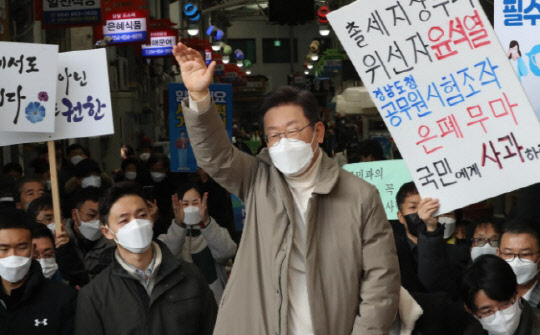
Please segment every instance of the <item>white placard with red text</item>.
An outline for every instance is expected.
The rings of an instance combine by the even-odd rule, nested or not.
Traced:
[[[451,211],[540,181],[540,124],[489,22],[477,0],[437,1],[379,0],[375,1],[357,1],[329,14],[328,19],[376,104],[382,117],[396,142],[422,197],[440,198],[440,213]]]

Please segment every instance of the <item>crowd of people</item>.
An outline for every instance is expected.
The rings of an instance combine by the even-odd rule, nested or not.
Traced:
[[[388,220],[376,188],[340,168],[340,164],[320,147],[325,139],[325,127],[319,119],[317,102],[311,93],[284,86],[266,96],[260,108],[265,146],[256,157],[232,146],[208,91],[215,63],[207,66],[199,54],[180,43],[174,50],[190,95],[183,103],[187,127],[200,170],[193,174],[169,172],[169,157],[144,146],[136,152],[129,146],[121,147],[122,165],[109,176],[83,146],[75,144],[56,152],[62,221],[56,223],[46,151],[32,163],[28,173],[15,163],[5,164],[0,179],[0,334],[281,334],[296,335],[395,334],[468,334],[511,335],[540,334],[540,234],[528,219],[490,216],[472,221],[462,209],[438,215],[439,200],[421,197],[413,181],[402,185],[396,195],[398,220]],[[349,151],[347,161],[369,161],[385,159],[375,141],[366,141]],[[246,211],[245,225],[241,236],[234,228],[230,192],[243,199]]]

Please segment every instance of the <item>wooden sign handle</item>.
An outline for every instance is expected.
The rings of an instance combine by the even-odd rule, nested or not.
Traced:
[[[48,141],[48,151],[50,170],[51,187],[53,204],[53,209],[56,235],[59,235],[62,231],[62,226],[60,205],[60,201],[58,183],[58,177],[56,159],[56,150],[54,141]]]

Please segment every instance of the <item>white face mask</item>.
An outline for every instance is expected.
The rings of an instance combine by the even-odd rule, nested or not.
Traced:
[[[454,233],[455,231],[456,225],[456,221],[454,218],[446,217],[439,217],[438,220],[439,223],[444,226],[444,234],[443,238],[446,239],[450,238]]]
[[[82,188],[91,187],[100,187],[101,185],[101,178],[102,177],[93,175],[85,178],[81,181]]]
[[[85,159],[83,156],[78,155],[76,156],[72,156],[70,160],[73,165],[76,165],[81,161]]]
[[[132,172],[130,171],[125,173],[125,178],[130,181],[135,180],[135,179],[137,175],[137,173],[136,172]]]
[[[293,176],[303,174],[309,166],[314,155],[312,144],[315,138],[315,131],[311,143],[309,143],[299,140],[292,142],[285,138],[281,138],[277,144],[269,148],[269,152],[274,166],[286,176]]]
[[[80,226],[78,226],[79,231],[84,237],[85,238],[91,241],[94,241],[98,239],[102,236],[102,233],[100,229],[100,223],[99,219],[94,220],[85,222],[81,220],[78,212],[77,210],[77,215],[80,222]]]
[[[508,262],[512,268],[516,276],[517,282],[519,285],[523,285],[533,280],[539,271],[538,268],[537,263],[531,260],[520,260],[517,256],[513,260]]]
[[[199,207],[197,206],[189,206],[185,208],[184,209],[184,224],[188,225],[192,225],[199,224],[201,221],[201,217],[199,211]]]
[[[47,227],[54,235],[55,231],[55,223],[49,223],[51,224],[47,224]]]
[[[153,232],[152,228],[152,224],[149,220],[139,219],[134,219],[119,229],[117,233],[115,233],[109,229],[118,238],[114,240],[123,247],[133,253],[142,253],[149,249],[151,245]]]
[[[484,246],[480,247],[473,247],[471,251],[471,259],[473,262],[477,258],[482,255],[489,254],[496,255],[497,247],[492,247],[489,243],[485,242],[487,243]]]
[[[484,330],[488,331],[492,335],[513,335],[518,327],[519,326],[522,310],[519,300],[518,298],[515,303],[510,307],[501,311],[497,311],[494,315],[484,318],[478,319],[482,326]]]
[[[3,258],[0,259],[0,277],[10,282],[15,283],[21,281],[27,274],[31,265],[31,258],[28,257],[16,256],[15,255]]]
[[[151,177],[153,181],[157,183],[162,181],[166,176],[166,174],[161,172],[151,172]]]
[[[55,274],[58,269],[58,265],[56,262],[55,256],[51,258],[42,258],[38,259],[39,262],[41,266],[43,274],[47,279],[51,279],[51,277]]]
[[[146,161],[149,159],[150,155],[150,153],[144,153],[140,154],[140,156],[141,160]]]

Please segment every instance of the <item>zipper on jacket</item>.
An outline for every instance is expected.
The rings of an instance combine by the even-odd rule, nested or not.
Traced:
[[[278,311],[278,332],[275,334],[278,335],[281,333],[281,311],[283,303],[283,299],[282,280],[282,272],[283,264],[285,260],[287,257],[287,255],[284,255],[281,262],[279,272],[279,289],[280,299],[280,303]]]

